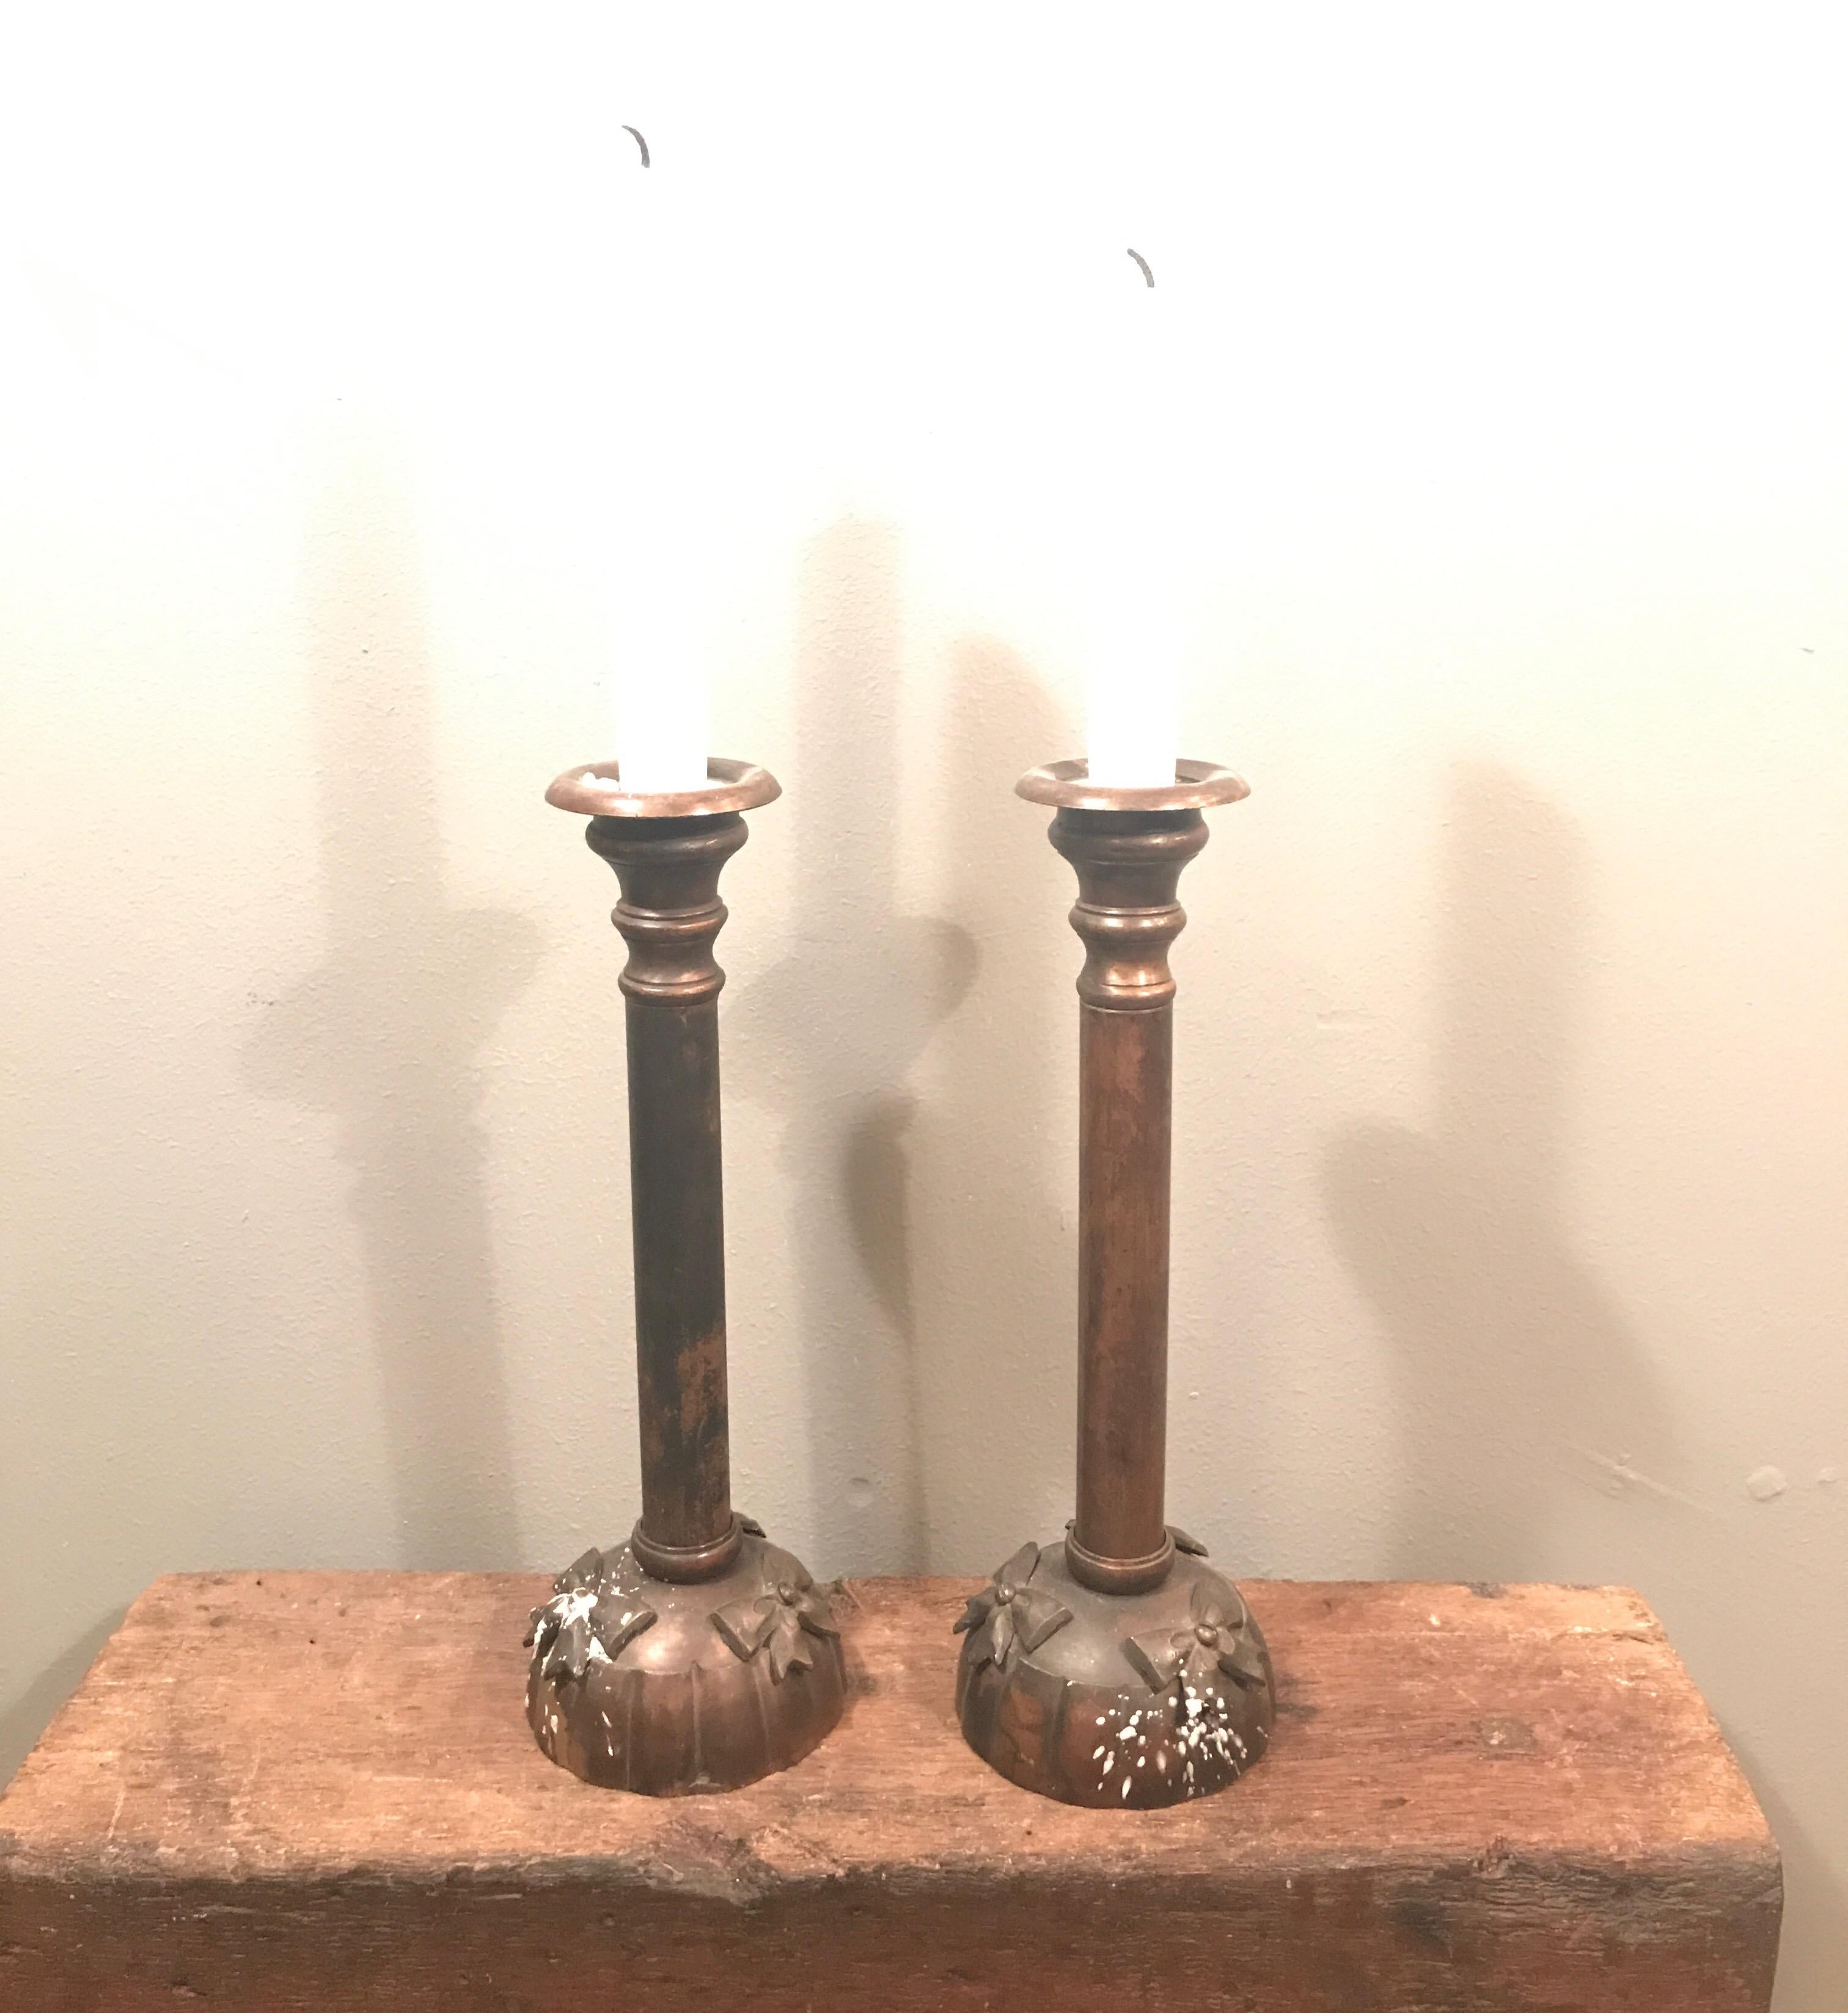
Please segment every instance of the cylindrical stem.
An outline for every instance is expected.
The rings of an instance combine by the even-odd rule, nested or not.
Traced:
[[[1160,1585],[1173,1562],[1164,1507],[1174,981],[1167,953],[1186,921],[1175,896],[1180,871],[1206,842],[1206,826],[1199,811],[1101,811],[1062,808],[1052,824],[1051,842],[1078,871],[1080,897],[1071,919],[1088,953],[1081,978],[1080,1308],[1077,1514],[1066,1549],[1074,1575],[1101,1590],[1129,1592]]]
[[[620,982],[626,999],[634,1266],[643,1510],[632,1541],[638,1560],[656,1577],[679,1581],[706,1579],[730,1565],[741,1540],[730,1501],[717,997],[725,979],[712,949],[727,913],[717,893],[720,871],[747,837],[743,818],[736,813],[678,817],[594,817],[588,830],[588,844],[617,871],[623,896],[612,917],[630,948]]]

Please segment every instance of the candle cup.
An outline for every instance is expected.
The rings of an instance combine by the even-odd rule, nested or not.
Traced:
[[[1213,764],[1180,762],[1171,786],[1143,788],[1091,785],[1084,762],[1065,762],[1031,771],[1017,787],[1022,797],[1055,807],[1050,841],[1076,870],[1080,895],[1070,918],[1085,949],[1081,996],[1080,1266],[1077,1511],[1061,1543],[1023,1545],[970,1602],[962,1619],[956,1704],[965,1739],[996,1770],[1028,1790],[1070,1803],[1108,1807],[1168,1806],[1227,1787],[1266,1752],[1274,1718],[1273,1674],[1260,1630],[1237,1589],[1206,1562],[1203,1547],[1166,1521],[1164,1497],[1173,1000],[1167,950],[1186,921],[1176,897],[1179,873],[1207,842],[1203,810],[1243,799],[1245,783]]]
[[[556,1578],[552,1596],[532,1616],[527,1716],[543,1752],[591,1782],[663,1796],[739,1786],[795,1763],[826,1736],[843,1708],[845,1674],[827,1591],[731,1504],[717,1000],[724,980],[712,949],[727,913],[717,892],[722,867],[747,838],[742,814],[781,794],[765,770],[713,759],[705,789],[648,795],[624,792],[615,763],[581,767],[557,778],[546,795],[555,806],[591,816],[587,842],[617,872],[622,896],[612,916],[630,951],[620,982],[625,994],[642,1482],[642,1512],[627,1542],[586,1553]]]

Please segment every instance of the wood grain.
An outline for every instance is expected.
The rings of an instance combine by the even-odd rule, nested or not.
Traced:
[[[655,2008],[709,1993],[762,2009],[1201,2007],[1284,2013],[1561,2013],[1569,2008],[1746,2013],[1768,2004],[1782,1892],[1775,1847],[1743,1776],[1649,1609],[1621,1589],[1281,1583],[1253,1588],[1278,1664],[1281,1718],[1271,1757],[1225,1795],[1142,1815],[1068,1809],[1013,1789],[963,1747],[953,1716],[953,1618],[974,1582],[873,1580],[843,1589],[853,1695],[841,1726],[797,1768],[729,1795],[665,1803],[592,1789],[544,1761],[522,1719],[524,1614],[547,1587],[540,1577],[308,1573],[170,1578],[144,1594],[0,1803],[0,2007],[23,2013],[134,2013],[200,2004],[247,2010]]]

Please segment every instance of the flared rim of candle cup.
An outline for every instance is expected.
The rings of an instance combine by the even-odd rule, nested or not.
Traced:
[[[649,818],[702,817],[745,811],[769,803],[781,795],[781,785],[767,769],[750,763],[715,756],[708,758],[708,785],[703,788],[672,792],[628,792],[621,788],[619,763],[611,761],[577,765],[558,776],[545,792],[547,803],[568,811],[591,816]]]
[[[1135,787],[1094,784],[1089,780],[1088,760],[1081,758],[1044,764],[1029,771],[1016,784],[1017,794],[1030,801],[1062,809],[1131,812],[1199,810],[1236,803],[1249,795],[1249,785],[1235,773],[1219,765],[1197,760],[1177,760],[1173,785]]]

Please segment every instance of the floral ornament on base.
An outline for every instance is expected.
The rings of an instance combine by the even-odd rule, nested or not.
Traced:
[[[966,1653],[974,1668],[988,1661],[1005,1672],[1017,1649],[1030,1654],[1073,1619],[1072,1614],[1051,1594],[1030,1584],[1040,1562],[1040,1548],[1029,1541],[995,1573],[989,1585],[970,1599],[964,1614],[955,1623],[953,1632],[970,1632]]]
[[[839,1636],[826,1595],[817,1589],[809,1573],[792,1555],[767,1544],[761,1558],[767,1582],[763,1593],[730,1604],[712,1614],[713,1625],[735,1655],[747,1663],[767,1647],[771,1679],[779,1684],[791,1669],[812,1668],[814,1656],[808,1636],[832,1639]]]
[[[1261,1656],[1246,1626],[1249,1616],[1240,1595],[1228,1583],[1210,1577],[1196,1580],[1189,1600],[1190,1626],[1178,1631],[1161,1630],[1125,1639],[1123,1647],[1128,1660],[1156,1693],[1177,1685],[1188,1695],[1216,1693],[1217,1679],[1228,1677],[1244,1689],[1261,1689],[1267,1682]]]
[[[643,1575],[627,1545],[606,1554],[592,1547],[556,1578],[554,1596],[532,1611],[524,1643],[534,1647],[536,1675],[556,1681],[581,1681],[593,1665],[613,1663],[626,1645],[657,1621],[656,1612],[639,1597]]]

